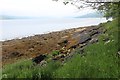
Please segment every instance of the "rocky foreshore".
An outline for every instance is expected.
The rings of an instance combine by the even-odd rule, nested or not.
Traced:
[[[55,56],[52,57],[53,60],[62,60],[66,59],[71,56],[75,49],[78,49],[79,53],[84,53],[84,47],[90,44],[92,44],[98,42],[98,35],[105,33],[106,30],[100,25],[98,25],[96,26],[83,27],[77,28],[69,29],[61,31],[53,32],[47,34],[35,35],[36,36],[25,37],[21,39],[15,39],[2,42],[2,59],[3,65],[5,64],[14,62],[19,59],[26,58],[30,59],[40,55],[47,55],[53,52],[54,51],[59,51],[60,53],[59,55]]]

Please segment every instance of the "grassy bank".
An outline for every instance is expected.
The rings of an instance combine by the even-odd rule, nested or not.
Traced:
[[[71,59],[62,65],[60,62],[52,62],[54,61],[49,62],[46,66],[41,67],[38,65],[34,66],[30,60],[22,60],[17,62],[17,63],[6,65],[3,69],[3,77],[6,78],[54,78],[52,77],[59,78],[117,78],[119,75],[118,69],[119,71],[118,62],[118,58],[119,56],[117,54],[119,45],[118,44],[118,27],[117,20],[114,20],[114,21],[102,24],[100,25],[105,26],[103,27],[107,29],[107,32],[104,32],[106,33],[101,35],[100,34],[98,43],[92,44],[86,47],[85,50],[84,55],[79,54],[75,54]],[[108,37],[108,40],[106,41],[103,40],[107,39]]]

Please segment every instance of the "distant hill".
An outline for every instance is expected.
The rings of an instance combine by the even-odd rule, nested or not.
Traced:
[[[0,15],[0,19],[4,19],[2,20],[7,19],[26,19],[30,17],[22,16],[23,17],[19,16],[14,16],[4,15]]]
[[[96,18],[103,17],[103,14],[101,13],[93,12],[95,13],[91,13],[80,16],[74,17],[77,18]]]

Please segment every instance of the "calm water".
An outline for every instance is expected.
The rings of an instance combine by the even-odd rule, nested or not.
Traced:
[[[0,32],[1,33],[2,30],[2,35],[1,41],[2,40],[6,40],[15,38],[19,38],[27,36],[35,35],[36,34],[40,34],[47,33],[49,32],[62,30],[67,29],[79,27],[89,26],[92,25],[96,25],[100,23],[108,21],[104,18],[68,18],[66,19],[22,19],[6,20],[1,20],[0,23],[2,23],[1,27],[2,25],[2,29],[1,31]]]

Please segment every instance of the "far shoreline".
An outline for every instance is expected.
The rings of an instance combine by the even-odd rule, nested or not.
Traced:
[[[71,30],[76,30],[82,28],[80,29],[85,28],[96,26],[98,25],[89,25],[91,26],[84,26],[73,28],[65,29],[53,31],[45,32],[40,34],[36,34],[28,35],[29,36],[25,35],[27,36],[13,38],[4,40],[0,40],[0,42],[4,42],[16,40],[26,39],[27,38],[37,36],[45,35],[58,32],[63,32]],[[100,24],[102,23],[97,24],[99,25]]]
[[[48,34],[52,32],[62,31],[68,29],[83,27],[93,26],[96,25],[100,25],[98,24],[103,23],[109,21],[107,20],[104,21],[103,19],[102,23],[100,20],[100,23],[97,19],[97,21],[93,21],[95,20],[92,18],[91,19],[89,18],[85,18],[87,19],[82,18],[83,22],[80,20],[81,21],[80,23],[78,19],[77,24],[75,19],[75,21],[72,22],[74,23],[69,22],[69,19],[65,19],[65,21],[63,25],[63,20],[61,23],[62,18],[60,21],[58,19],[57,23],[55,22],[52,21],[52,22],[53,23],[50,22],[50,25],[48,24],[44,21],[45,20],[41,21],[47,24],[48,25],[46,26],[41,27],[43,26],[39,25],[42,23],[40,21],[37,21],[37,22],[33,20],[32,20],[33,23],[31,24],[35,24],[33,25],[29,24],[31,21],[29,22],[27,22],[21,21],[25,23],[25,24],[22,23],[17,21],[17,22],[12,21],[12,23],[14,22],[15,24],[11,24],[11,21],[4,22],[5,24],[3,30],[4,31],[5,29],[5,33],[3,34],[1,35],[3,35],[0,41],[6,41],[16,39],[22,39],[22,38],[31,36],[44,34]],[[22,31],[22,27],[27,27],[23,30],[25,31]],[[85,21],[84,23],[84,20],[88,20],[87,24]],[[8,31],[7,27],[11,27]],[[32,27],[34,28],[32,32],[31,31]],[[56,25],[58,22],[60,22],[58,25]],[[48,27],[48,28],[47,30],[47,26],[49,26],[50,26],[52,27]],[[37,23],[39,22],[40,22],[38,25]],[[54,26],[54,23],[56,24]],[[59,27],[57,28],[56,26],[57,26]],[[9,23],[8,25],[6,24]],[[16,26],[19,25],[21,26]],[[30,31],[29,29],[30,26]],[[67,24],[66,22],[67,20]],[[35,25],[35,27],[33,26]],[[28,32],[27,30],[28,28]],[[95,19],[96,20],[96,17]],[[10,26],[11,25],[13,26]],[[43,32],[42,30],[43,29]],[[52,25],[53,24],[52,26],[51,23]]]

